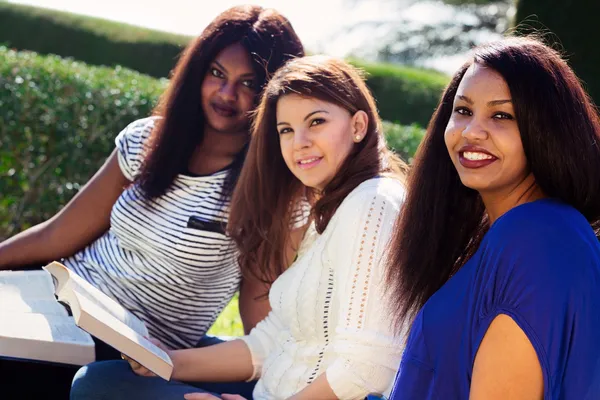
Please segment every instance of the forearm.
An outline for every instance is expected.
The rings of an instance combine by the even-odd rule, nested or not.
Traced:
[[[0,270],[37,263],[49,262],[70,256],[98,237],[110,227],[108,221],[100,226],[96,226],[94,232],[89,228],[75,229],[72,223],[68,224],[63,221],[54,221],[55,217],[53,219],[34,226],[0,243]]]
[[[311,400],[315,399],[326,400],[337,400],[338,398],[333,391],[327,380],[325,372],[316,379],[311,383],[307,386],[301,391],[289,398],[288,400]]]
[[[46,229],[47,222],[34,226],[0,243],[0,270],[28,264],[41,263],[49,260],[50,254],[44,254],[45,246],[42,246],[44,233],[44,229]]]
[[[253,368],[251,354],[246,344],[241,340],[232,340],[215,345],[196,349],[175,350],[170,353],[174,366],[173,379],[181,381],[194,382],[222,382],[245,381],[252,377],[253,373]]]

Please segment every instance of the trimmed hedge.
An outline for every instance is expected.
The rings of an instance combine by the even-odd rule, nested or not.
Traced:
[[[369,63],[357,60],[349,60],[354,64],[367,72],[367,83],[376,98],[380,114],[383,119],[403,124],[409,124],[416,123],[423,126],[427,125],[438,103],[443,90],[449,81],[449,76],[433,71],[382,63]]]
[[[600,52],[598,48],[598,32],[597,19],[600,12],[600,1],[596,0],[518,0],[514,22],[518,33],[525,34],[537,31],[541,32],[545,41],[563,52],[567,57],[569,64],[583,82],[591,97],[600,105]],[[547,34],[549,30],[553,34]]]
[[[157,77],[166,77],[174,66],[182,49],[189,41],[191,37],[163,32],[97,18],[34,7],[0,2],[0,43],[17,50],[29,50],[44,54],[55,54],[65,57],[72,57],[90,64],[112,66],[121,65]]]
[[[43,56],[28,52],[17,52],[0,46],[0,126],[0,240],[49,218],[57,212],[95,172],[114,148],[114,137],[131,121],[149,115],[159,96],[166,86],[167,79],[157,79],[123,68],[98,67],[55,56]],[[404,127],[390,123],[384,123],[390,144],[406,159],[412,155],[424,131],[416,126]]]
[[[0,2],[0,43],[19,50],[29,50],[44,54],[55,54],[65,57],[71,57],[91,64],[112,66],[121,65],[157,77],[167,77],[184,45],[188,43],[190,37],[166,33],[101,19],[27,6],[17,5]],[[381,114],[384,119],[405,124],[417,123],[426,126],[436,105],[443,88],[448,83],[448,77],[442,74],[427,70],[385,64],[365,63],[352,59],[353,63],[363,68],[368,74],[368,83],[377,99]]]
[[[149,115],[159,95],[166,85],[166,80],[158,80],[124,68],[90,67],[83,63],[54,56],[42,56],[27,52],[16,52],[0,46],[0,161],[0,239],[49,218],[76,193],[77,189],[89,179],[113,149],[115,135],[134,119]]]

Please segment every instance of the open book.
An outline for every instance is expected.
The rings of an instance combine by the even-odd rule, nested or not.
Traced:
[[[34,271],[0,271],[0,355],[5,356],[79,365],[84,365],[95,360],[95,345],[89,333],[133,359],[164,379],[169,380],[172,373],[173,366],[168,354],[148,340],[148,331],[143,322],[110,298],[58,262],[53,262],[42,270]],[[70,317],[65,307],[56,300],[68,304],[72,313]]]

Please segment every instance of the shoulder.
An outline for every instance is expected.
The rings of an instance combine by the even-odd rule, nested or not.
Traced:
[[[392,178],[383,177],[370,179],[362,183],[347,195],[336,211],[326,230],[337,233],[334,235],[356,236],[359,230],[385,228],[386,232],[392,229],[405,197],[406,191],[403,183]],[[372,225],[372,221],[379,221]]]
[[[543,199],[518,206],[509,211],[498,219],[491,228],[489,234],[495,244],[501,244],[505,250],[524,251],[528,249],[546,248],[551,252],[555,249],[574,246],[579,247],[591,241],[597,242],[593,231],[589,223],[581,213],[571,206],[554,199]]]
[[[406,190],[405,186],[401,181],[387,177],[373,178],[363,182],[350,192],[339,207],[338,212],[354,212],[358,209],[364,208],[369,206],[369,204],[379,202],[387,205],[398,210],[406,196]]]
[[[123,173],[129,180],[133,181],[138,174],[142,165],[146,152],[145,144],[150,136],[156,123],[161,117],[149,117],[133,121],[128,125],[119,133],[115,139],[115,144],[118,151],[118,157],[120,168]]]
[[[555,200],[546,199],[519,206],[503,215],[492,227],[482,244],[488,262],[495,264],[500,279],[506,278],[513,285],[567,292],[571,290],[579,290],[600,277],[600,244],[587,220],[575,208]]]
[[[149,137],[156,124],[161,118],[157,116],[148,117],[136,120],[127,125],[119,135],[123,139],[130,141],[135,141],[139,142],[144,140]]]

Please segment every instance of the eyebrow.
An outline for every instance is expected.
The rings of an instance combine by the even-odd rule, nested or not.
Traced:
[[[309,118],[315,114],[320,113],[324,113],[329,114],[329,112],[325,110],[317,110],[308,114],[304,117],[303,121],[305,121]],[[277,126],[287,124],[285,125],[289,125],[289,123],[285,122],[281,122],[277,123]]]
[[[228,72],[226,68],[220,63],[216,60],[214,60],[213,63],[215,64],[226,73]],[[255,75],[255,73],[253,72],[249,72],[244,74],[240,76],[243,77],[254,77]]]
[[[495,106],[504,104],[508,103],[512,103],[512,99],[506,99],[502,100],[496,100],[490,101],[486,104],[489,106]],[[466,96],[462,95],[457,95],[457,99],[458,98],[466,102],[471,105],[475,104],[474,103],[473,100]]]

